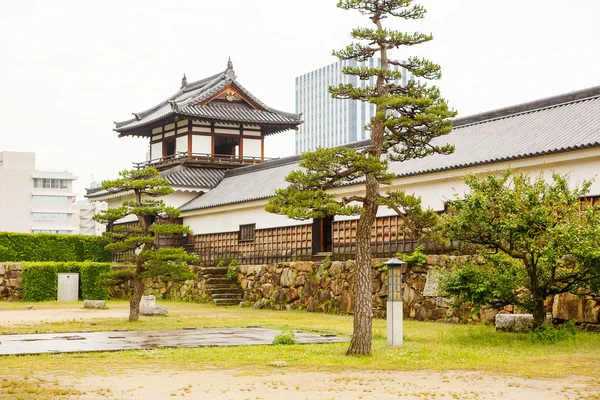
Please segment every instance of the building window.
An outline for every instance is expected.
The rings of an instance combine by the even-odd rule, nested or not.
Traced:
[[[67,225],[67,214],[59,213],[42,213],[32,212],[32,219],[34,223],[50,224],[56,224]]]
[[[256,224],[248,224],[246,225],[240,225],[240,228],[238,236],[239,241],[253,241],[255,238],[255,232]]]
[[[33,195],[32,199],[32,203],[34,206],[53,207],[67,207],[69,203],[68,197],[64,196],[49,196]]]
[[[67,180],[65,179],[38,178],[37,178],[34,178],[34,188],[60,189],[67,189]]]

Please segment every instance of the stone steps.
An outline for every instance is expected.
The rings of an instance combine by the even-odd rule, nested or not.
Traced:
[[[223,267],[205,267],[201,268],[200,273],[204,278],[205,282],[205,292],[210,295],[215,305],[220,306],[228,306],[237,305],[241,302],[243,293],[240,287],[236,284],[225,278],[228,269],[227,265]]]

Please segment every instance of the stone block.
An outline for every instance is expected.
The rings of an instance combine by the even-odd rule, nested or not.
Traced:
[[[287,295],[286,301],[289,303],[299,299],[299,291],[295,288],[293,287],[288,290]]]
[[[495,318],[498,313],[498,310],[493,309],[489,308],[480,309],[479,316],[482,322],[487,322],[491,323],[495,321]]]
[[[0,275],[4,275],[6,271],[6,269],[4,265],[0,264]]]
[[[495,325],[497,331],[513,332],[527,332],[532,330],[533,324],[533,315],[529,314],[497,314],[495,318]]]
[[[297,262],[293,264],[293,265],[298,271],[310,273],[313,272],[314,268],[314,264],[311,262]]]
[[[143,315],[148,316],[163,315],[167,315],[168,313],[167,307],[161,306],[150,307],[142,306],[144,307],[140,307],[140,314]]]
[[[600,312],[600,304],[594,300],[589,300],[585,303],[584,312],[584,321],[590,323],[595,324],[600,322],[599,316]]]
[[[297,287],[300,286],[304,286],[306,282],[306,280],[305,275],[298,275],[296,278],[294,285]]]
[[[333,277],[337,278],[342,272],[344,268],[344,264],[342,262],[336,261],[334,262],[333,262],[329,269],[330,275]]]
[[[423,291],[423,296],[430,297],[437,297],[442,295],[440,287],[439,289],[440,277],[440,272],[435,270],[428,270],[427,275]]]
[[[583,322],[584,318],[584,306],[582,301],[579,296],[571,293],[563,293],[561,294],[555,295],[553,302],[552,313],[554,319],[567,320],[575,322]]]
[[[281,275],[280,281],[281,285],[285,287],[292,287],[295,281],[296,275],[291,269],[287,268],[285,269],[284,269]]]
[[[249,275],[257,275],[261,273],[262,267],[261,265],[248,265],[246,269],[246,274]]]
[[[106,301],[104,300],[84,300],[84,308],[89,309],[97,309],[106,308]]]
[[[339,312],[342,313],[349,313],[347,314],[353,313],[354,309],[352,293],[350,291],[346,291],[341,294],[340,298],[339,307]]]

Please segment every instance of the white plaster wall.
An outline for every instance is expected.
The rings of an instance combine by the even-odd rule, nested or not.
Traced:
[[[262,157],[262,149],[261,140],[243,138],[243,156],[248,157]]]
[[[210,136],[194,135],[192,137],[192,153],[198,153],[211,154],[212,148],[212,139]]]
[[[240,225],[256,223],[256,229],[262,229],[283,226],[292,226],[310,224],[312,220],[299,221],[290,219],[284,216],[268,213],[264,209],[267,200],[263,200],[237,205],[224,206],[211,209],[200,210],[182,213],[184,220],[184,224],[190,226],[194,235],[199,234],[217,233],[226,232],[238,231]]]
[[[183,136],[181,137],[177,137],[176,140],[176,151],[179,152],[187,152],[188,150],[188,136]]]
[[[151,160],[154,159],[162,158],[162,142],[158,143],[156,143],[151,145],[151,151],[150,158]]]
[[[531,159],[519,160],[508,163],[503,163],[396,179],[390,187],[382,187],[382,192],[388,189],[399,189],[421,197],[423,206],[431,208],[436,211],[442,211],[447,200],[454,198],[455,194],[463,195],[467,188],[460,178],[469,173],[500,173],[509,166],[527,173],[535,177],[543,170],[547,181],[552,180],[552,171],[562,174],[569,174],[572,185],[578,184],[585,179],[592,179],[600,172],[600,148]],[[192,228],[194,234],[215,233],[237,231],[240,225],[255,223],[257,229],[308,224],[312,220],[298,221],[263,211],[267,200],[256,201],[187,212],[183,213],[184,223]],[[339,188],[335,190],[339,197],[355,194],[360,195],[365,193],[362,185]],[[595,180],[589,193],[591,195],[600,195],[600,177]],[[396,215],[394,211],[381,206],[377,216]],[[334,220],[358,219],[356,216],[347,217],[339,216]]]

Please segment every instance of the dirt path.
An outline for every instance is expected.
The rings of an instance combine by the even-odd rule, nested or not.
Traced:
[[[281,367],[265,374],[255,374],[249,371],[224,371],[210,370],[198,371],[130,372],[119,376],[75,378],[56,377],[62,384],[81,391],[77,398],[86,399],[95,399],[101,396],[106,399],[163,399],[171,397],[194,399],[275,399],[279,400],[332,399],[356,400],[361,399],[495,399],[527,400],[546,399],[574,399],[597,398],[599,388],[597,384],[575,378],[555,380],[532,379],[501,376],[475,372],[452,371],[443,373],[430,371],[410,371],[376,372],[372,371],[324,373],[288,371]]]
[[[115,308],[111,306],[111,309],[101,310],[84,309],[80,303],[76,306],[59,309],[51,308],[47,309],[34,307],[30,309],[24,306],[18,309],[0,311],[0,326],[4,325],[27,324],[39,324],[47,322],[60,322],[76,320],[83,320],[115,318],[127,319],[129,314],[128,308]]]

